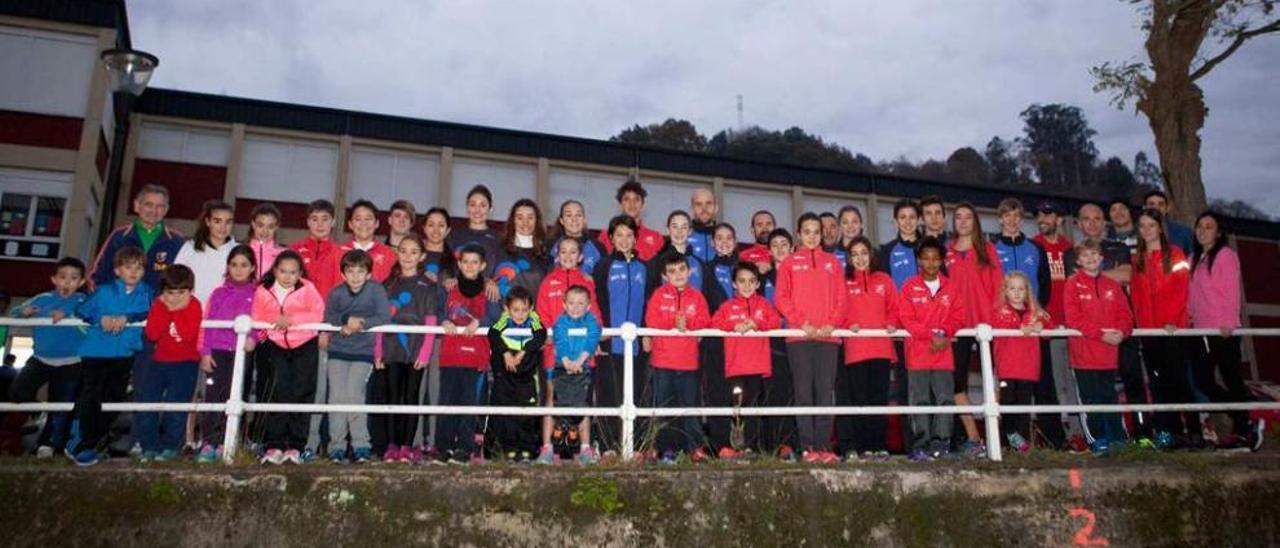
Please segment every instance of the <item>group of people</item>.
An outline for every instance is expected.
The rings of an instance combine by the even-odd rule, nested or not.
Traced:
[[[337,242],[334,204],[319,199],[306,206],[308,236],[287,246],[276,240],[282,213],[268,202],[252,209],[246,242],[232,236],[236,209],[222,201],[206,202],[191,240],[167,226],[168,192],[158,185],[141,187],[132,204],[137,219],[113,232],[91,267],[72,257],[59,260],[48,291],[12,308],[11,316],[83,320],[89,328],[36,327],[34,355],[12,387],[15,401],[31,401],[46,383],[50,401],[75,401],[71,414],[52,413],[38,439],[40,457],[62,451],[80,466],[98,463],[114,414],[102,411],[102,402],[124,401],[130,388],[138,402],[225,402],[231,393],[236,350],[247,352],[244,393],[260,403],[617,407],[623,401],[624,341],[600,333],[626,323],[677,331],[713,328],[741,333],[789,327],[805,334],[794,338],[657,336],[632,346],[636,404],[658,407],[967,405],[976,341],[956,333],[983,323],[1032,335],[1060,325],[1081,331],[1079,338],[999,337],[993,347],[1002,404],[1110,403],[1191,402],[1197,392],[1217,403],[1250,399],[1241,377],[1239,264],[1218,214],[1202,213],[1192,230],[1165,217],[1169,201],[1161,192],[1150,193],[1137,217],[1125,201],[1083,204],[1075,214],[1082,240],[1074,244],[1063,231],[1064,212],[1048,201],[1034,208],[1039,235],[1023,235],[1024,206],[1015,198],[1001,202],[999,234],[988,237],[972,204],[947,207],[937,196],[894,203],[895,238],[878,246],[865,237],[859,208],[800,215],[793,233],[766,210],[752,216],[750,245],[740,245],[735,226],[717,221],[718,203],[707,189],[692,192],[689,209],[669,213],[664,235],[642,222],[647,190],[634,179],[617,188],[618,213],[591,238],[582,202],[565,201],[550,228],[535,200],[516,200],[501,233],[489,227],[492,193],[482,185],[467,192],[465,227],[451,228],[449,212],[437,206],[420,215],[408,201],[396,201],[386,213],[367,200],[353,202],[345,219],[350,239]],[[586,465],[619,454],[621,439],[618,418],[330,413],[255,413],[248,431],[263,463],[418,461],[477,464],[494,458],[548,464],[567,458]],[[654,461],[733,459],[759,453],[816,463],[889,458],[887,416],[793,416],[637,420],[639,454]],[[1003,431],[1010,448],[1026,452],[1033,444],[1105,454],[1124,442],[1160,448],[1209,447],[1196,413],[1092,414],[1044,415],[1005,414]],[[172,460],[192,446],[200,463],[220,460],[225,420],[220,414],[133,413],[132,432],[143,460]],[[902,423],[903,450],[914,461],[986,454],[972,415],[912,415]],[[1215,436],[1221,447],[1257,447],[1262,431],[1243,412],[1231,414],[1233,431]],[[231,320],[243,314],[272,327],[253,331],[242,344],[230,328],[202,328],[201,320]],[[1221,330],[1215,337],[1130,337],[1134,327],[1173,329],[1191,326]],[[370,332],[382,325],[443,327],[444,335]],[[836,329],[905,332],[909,337],[833,337]],[[338,331],[308,330],[319,322]]]

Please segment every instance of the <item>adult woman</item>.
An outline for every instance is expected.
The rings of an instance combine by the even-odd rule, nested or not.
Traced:
[[[524,198],[515,202],[511,208],[506,222],[504,234],[500,242],[503,259],[494,270],[494,275],[504,295],[511,287],[522,287],[535,296],[548,269],[547,238],[540,209],[533,200]]]

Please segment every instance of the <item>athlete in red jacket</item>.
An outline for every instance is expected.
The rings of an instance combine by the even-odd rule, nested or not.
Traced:
[[[1069,363],[1075,375],[1081,402],[1087,404],[1114,404],[1119,401],[1115,389],[1120,343],[1131,335],[1134,322],[1126,296],[1120,284],[1101,272],[1102,254],[1100,244],[1093,240],[1086,240],[1074,248],[1080,269],[1064,283],[1064,307],[1067,327],[1080,331],[1082,336],[1068,338]],[[1119,414],[1087,413],[1084,422],[1086,436],[1095,452],[1106,452],[1109,443],[1124,440],[1125,434]]]
[[[645,323],[647,327],[685,331],[706,328],[710,323],[710,316],[705,298],[698,290],[689,286],[690,270],[684,257],[677,254],[668,254],[661,265],[666,283],[653,292],[646,306]],[[692,407],[699,406],[698,337],[654,337],[651,358],[655,403],[656,407]],[[675,420],[672,428],[661,428],[656,444],[664,462],[674,461],[676,450],[686,451],[695,462],[703,460],[707,457],[698,417],[689,416]]]

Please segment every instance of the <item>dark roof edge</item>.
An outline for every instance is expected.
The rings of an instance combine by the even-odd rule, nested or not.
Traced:
[[[993,207],[1003,198],[1012,195],[1022,198],[1029,208],[1044,199],[1075,209],[1088,200],[1051,191],[1008,186],[985,186],[913,178],[889,174],[861,172],[750,160],[579,137],[413,118],[324,107],[150,87],[140,98],[136,110],[145,114],[270,127],[325,134],[340,135],[507,154],[622,167],[638,166],[642,169],[802,186],[819,190],[883,194],[887,196],[921,196],[935,193],[947,201],[968,201],[980,206]],[[1238,234],[1280,240],[1280,223],[1232,218]]]
[[[124,38],[124,45],[128,45],[128,27],[123,0],[6,0],[0,3],[0,14],[43,20],[117,29]]]

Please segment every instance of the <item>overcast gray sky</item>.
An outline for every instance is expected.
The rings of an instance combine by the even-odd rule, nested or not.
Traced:
[[[1107,97],[1093,93],[1088,68],[1107,60],[1138,59],[1142,53],[1138,13],[1120,0],[1041,1],[773,2],[696,1],[596,2],[535,1],[466,2],[295,0],[134,0],[129,3],[134,46],[157,54],[163,60],[152,85],[163,87],[604,139],[631,125],[686,117],[706,135],[736,124],[735,95],[745,95],[745,122],[771,128],[799,126],[878,160],[944,158],[962,145],[981,149],[992,136],[1015,137],[1022,133],[1017,114],[1032,102],[1080,105],[1098,135],[1095,141],[1102,154],[1119,156],[1129,163],[1140,149],[1155,159],[1152,137],[1144,118],[1109,106]],[[1204,133],[1204,175],[1210,196],[1249,200],[1272,215],[1280,215],[1280,193],[1274,192],[1280,163],[1280,35],[1253,40],[1202,82],[1211,111]]]

